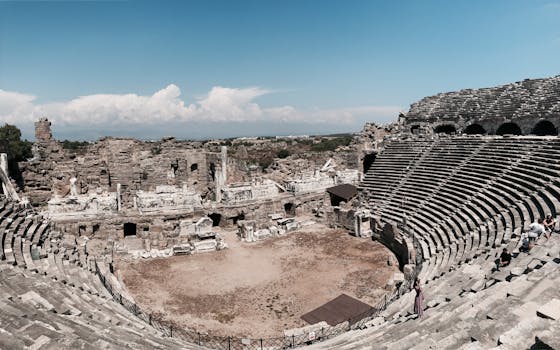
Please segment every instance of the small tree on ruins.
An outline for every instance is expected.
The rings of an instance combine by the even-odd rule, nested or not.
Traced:
[[[0,153],[6,153],[8,158],[8,164],[11,177],[17,180],[20,178],[19,170],[17,163],[31,157],[32,156],[31,147],[31,142],[21,139],[21,132],[19,128],[14,125],[6,124],[0,127]]]

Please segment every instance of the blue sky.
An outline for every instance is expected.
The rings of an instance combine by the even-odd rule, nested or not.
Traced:
[[[372,1],[265,0],[255,1],[210,1],[72,1],[40,2],[0,1],[0,122],[15,123],[32,139],[32,121],[43,115],[53,120],[53,132],[57,138],[94,139],[104,135],[156,138],[171,134],[180,138],[197,138],[251,135],[300,134],[359,131],[365,121],[384,123],[394,120],[400,110],[406,111],[411,103],[425,96],[450,90],[491,86],[525,79],[560,75],[560,1]]]

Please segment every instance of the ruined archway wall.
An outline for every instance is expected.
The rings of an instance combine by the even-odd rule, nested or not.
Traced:
[[[537,122],[543,119],[551,121],[556,127],[560,127],[560,75],[551,78],[541,79],[528,79],[518,82],[489,88],[460,90],[426,97],[412,104],[409,111],[402,119],[404,123],[404,129],[409,131],[412,126],[419,125],[421,133],[429,133],[438,125],[445,123],[454,123],[459,131],[473,123],[481,124],[489,134],[494,134],[500,125],[506,122],[516,123],[521,129],[523,134],[530,134]]]
[[[33,205],[45,205],[52,196],[65,197],[71,193],[70,178],[76,178],[76,194],[84,194],[101,192],[115,192],[119,183],[122,185],[123,207],[133,207],[132,198],[137,190],[153,191],[159,185],[186,186],[197,191],[203,198],[214,186],[213,180],[209,177],[207,171],[209,159],[214,159],[218,153],[204,148],[201,142],[178,141],[174,139],[166,139],[154,142],[149,142],[132,139],[105,138],[89,145],[78,153],[64,149],[58,141],[51,139],[48,121],[39,121],[37,127],[45,137],[38,138],[35,144],[34,159],[21,163],[24,186],[23,190]],[[197,164],[197,170],[191,170],[192,164]]]

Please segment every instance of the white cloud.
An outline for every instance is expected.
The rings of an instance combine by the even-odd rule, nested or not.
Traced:
[[[131,93],[127,94],[98,94],[82,96],[66,101],[41,104],[35,103],[36,96],[22,93],[0,90],[0,120],[18,125],[23,123],[29,124],[41,117],[47,117],[57,126],[80,127],[142,127],[172,123],[196,122],[201,123],[226,122],[268,122],[348,124],[370,118],[370,120],[395,118],[401,107],[390,106],[369,106],[324,110],[320,109],[304,110],[288,106],[262,107],[254,101],[259,97],[272,92],[258,87],[238,88],[214,87],[205,95],[190,103],[186,103],[181,97],[181,90],[173,83],[151,95],[144,96]]]

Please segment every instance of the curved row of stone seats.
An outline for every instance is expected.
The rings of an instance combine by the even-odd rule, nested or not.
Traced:
[[[18,265],[23,268],[35,269],[35,265],[33,261],[39,258],[39,254],[38,249],[40,245],[46,238],[45,232],[48,226],[48,221],[44,220],[41,216],[32,212],[28,209],[15,208],[11,206],[3,211],[5,215],[0,213],[0,232],[2,239],[1,243],[2,253],[2,257],[6,263],[13,265]]]
[[[200,347],[183,344],[175,339],[163,336],[132,315],[120,305],[109,299],[103,299],[83,292],[42,275],[14,267],[4,265],[0,274],[1,283],[0,290],[0,348],[11,349],[43,349],[122,349],[126,348],[143,349],[197,349]]]
[[[529,254],[520,252],[512,245],[514,256],[511,264],[496,271],[492,255],[484,260],[475,260],[463,265],[441,278],[423,287],[425,298],[423,318],[417,318],[412,311],[415,293],[410,292],[389,306],[382,315],[365,323],[361,329],[354,330],[332,339],[312,345],[310,349],[456,349],[560,349],[560,292],[557,287],[560,282],[560,235],[554,234],[548,242],[543,236]]]
[[[12,210],[1,223],[8,233],[10,228],[17,230],[14,238],[3,243],[12,242],[5,250],[15,252],[19,250],[24,259],[20,261],[20,253],[16,253],[14,262],[8,259],[0,264],[0,349],[54,348],[59,349],[120,349],[124,348],[147,349],[202,349],[202,347],[182,342],[158,331],[117,303],[101,282],[96,273],[96,265],[93,257],[88,256],[85,237],[64,236],[50,228],[48,221],[26,210],[12,206]],[[25,250],[36,244],[41,253],[25,258]],[[107,279],[115,278],[107,269]],[[19,249],[16,245],[23,242]],[[4,221],[9,221],[4,227]],[[123,295],[123,290],[117,290]]]
[[[370,197],[374,209],[386,221],[401,222],[405,212],[407,225],[420,235],[424,259],[443,254],[435,259],[444,271],[465,258],[464,254],[458,254],[459,250],[471,252],[488,247],[495,247],[509,240],[513,235],[518,237],[523,226],[546,213],[556,213],[559,203],[557,193],[550,191],[550,177],[523,166],[521,176],[516,169],[529,155],[540,154],[539,149],[545,149],[549,158],[559,154],[551,152],[557,144],[554,139],[538,138],[454,138],[434,141],[434,146],[422,148],[426,151],[412,167],[403,168],[404,175],[398,186],[398,196],[387,192],[378,194],[384,200],[377,203]],[[362,184],[367,192],[376,191],[369,184],[380,176],[372,166],[366,177],[371,182]],[[493,165],[484,164],[488,157],[492,157]],[[461,239],[468,240],[463,244],[453,245]],[[475,144],[468,148],[463,145],[471,143]],[[447,179],[442,171],[443,167],[447,172]],[[450,157],[461,162],[449,161]],[[433,162],[437,157],[441,158],[439,162]],[[546,149],[542,144],[551,145]],[[385,158],[383,153],[378,159]],[[474,237],[470,243],[468,237]],[[436,151],[435,157],[431,152]]]

